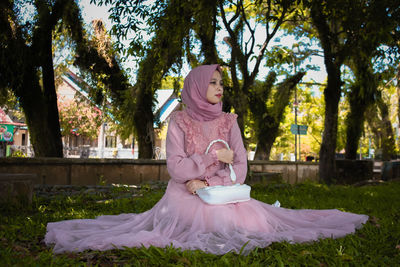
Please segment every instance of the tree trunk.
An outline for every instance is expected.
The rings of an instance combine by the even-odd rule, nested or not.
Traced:
[[[243,96],[241,97],[235,97],[233,100],[233,107],[237,116],[237,121],[239,128],[240,128],[243,141],[245,148],[247,149],[249,144],[248,140],[245,136],[245,125],[246,119],[248,115],[248,103],[247,96],[244,95],[241,90],[243,88],[241,88],[234,94],[239,94]]]
[[[1,57],[3,68],[0,68],[1,76],[4,77],[3,83],[14,92],[23,110],[30,134],[30,138],[34,151],[36,157],[63,157],[62,145],[58,114],[56,91],[55,92],[53,65],[52,58],[52,31],[59,18],[57,15],[51,15],[47,12],[53,8],[53,13],[57,9],[62,11],[54,6],[51,8],[43,1],[35,1],[35,7],[38,8],[38,17],[31,32],[23,33],[17,23],[12,21],[13,17],[11,9],[4,12],[10,16],[2,17],[2,26],[4,26],[4,36]],[[40,84],[40,67],[42,67],[42,84]],[[57,1],[58,4],[63,1]]]
[[[352,87],[349,95],[350,111],[347,117],[346,122],[347,127],[346,134],[346,151],[345,158],[353,160],[357,159],[357,151],[362,133],[365,119],[365,113],[368,107],[374,102],[377,91],[377,80],[373,70],[372,63],[371,65],[372,59],[368,53],[363,53],[358,49],[357,53],[353,54],[349,62],[356,79]]]
[[[324,129],[322,141],[319,156],[319,174],[320,180],[328,184],[333,183],[336,178],[336,169],[335,156],[337,135],[338,115],[338,106],[340,98],[341,89],[340,66],[332,64],[330,67],[327,67],[328,77],[328,81],[327,86],[324,91],[325,106],[325,112]]]
[[[381,142],[382,150],[382,160],[386,161],[390,160],[394,157],[395,153],[395,142],[393,130],[389,115],[388,107],[386,103],[384,102],[382,98],[379,98],[377,102],[378,103],[378,107],[380,111],[382,120],[382,131],[383,133]]]
[[[263,129],[263,131],[259,133],[259,136],[257,142],[257,146],[256,151],[254,157],[255,160],[269,160],[272,147],[278,133],[279,128],[279,124],[278,127],[269,128],[267,129]]]
[[[240,130],[241,128],[242,137],[244,137],[245,121],[246,111],[243,109],[235,107],[235,113],[237,116],[237,123],[238,123]],[[245,145],[247,145],[246,143]]]
[[[46,118],[49,134],[45,139],[49,139],[50,145],[48,148],[49,150],[49,157],[63,157],[63,147],[61,134],[60,129],[59,115],[58,110],[56,89],[55,87],[54,72],[52,54],[52,35],[51,31],[46,34],[46,40],[43,40],[42,66],[43,84],[43,93],[44,101],[46,112]]]
[[[346,45],[341,37],[340,26],[335,17],[331,18],[321,6],[320,2],[316,1],[312,1],[310,14],[314,25],[316,27],[324,54],[324,62],[328,77],[327,81],[327,85],[324,91],[325,107],[325,112],[324,129],[319,156],[319,176],[321,181],[330,184],[336,179],[336,169],[335,156],[337,137],[338,113],[338,106],[340,98],[342,85],[340,68],[348,54]]]
[[[150,126],[150,121],[148,121],[140,128],[144,128],[142,129],[137,129],[138,134],[137,137],[139,153],[138,158],[141,159],[152,159],[153,157],[153,144],[152,137],[148,135],[152,132],[148,131],[150,132],[145,131],[145,128]]]
[[[220,61],[218,55],[215,44],[215,38],[217,23],[216,15],[217,13],[217,6],[213,0],[204,0],[196,2],[199,6],[197,12],[194,12],[194,17],[196,25],[199,29],[195,31],[199,37],[201,44],[201,52],[204,57],[203,64],[215,64]]]
[[[58,147],[54,145],[55,139],[52,135],[53,133],[47,119],[48,113],[47,107],[43,97],[37,74],[27,63],[24,72],[24,77],[21,86],[16,95],[19,99],[24,112],[30,135],[31,142],[35,153],[35,157],[62,157],[62,148],[61,151],[61,156]],[[29,90],[25,89],[29,87]]]
[[[377,105],[374,104],[367,108],[365,115],[368,119],[367,122],[369,126],[370,130],[372,134],[373,143],[374,143],[377,149],[381,148],[382,133],[380,125],[381,121],[378,117],[377,110]]]
[[[247,96],[243,94],[242,88],[239,82],[237,75],[237,69],[236,52],[233,48],[231,51],[231,55],[230,70],[232,82],[232,89],[228,91],[224,92],[229,99],[230,104],[234,109],[237,116],[237,122],[240,129],[245,148],[249,147],[246,139],[244,134],[245,126],[245,120],[247,113],[248,103]]]
[[[270,152],[273,144],[274,143],[270,141],[271,139],[263,141],[260,140],[258,141],[256,151],[254,156],[254,160],[269,160],[270,156]]]
[[[154,121],[154,117],[152,109],[154,95],[149,88],[141,88],[137,96],[136,110],[134,114],[134,125],[137,133],[137,137],[139,152],[139,159],[149,159],[153,158],[154,140],[154,127],[153,125]],[[146,87],[146,84],[141,83],[140,86],[142,87]]]
[[[350,113],[348,114],[347,121],[346,139],[345,156],[346,159],[355,160],[357,157],[357,152],[360,138],[362,133],[364,121],[364,115],[366,108],[367,108],[365,104],[363,105],[359,103],[350,103]]]

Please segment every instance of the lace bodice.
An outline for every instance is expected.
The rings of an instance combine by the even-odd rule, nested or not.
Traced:
[[[228,140],[229,132],[232,126],[236,119],[237,115],[229,113],[223,113],[217,118],[211,121],[198,121],[194,120],[184,111],[176,111],[172,116],[175,121],[185,134],[185,151],[189,156],[195,153],[200,154],[200,155],[205,153],[207,147],[212,140],[219,139]],[[212,147],[215,149],[223,147],[223,145],[217,143]]]

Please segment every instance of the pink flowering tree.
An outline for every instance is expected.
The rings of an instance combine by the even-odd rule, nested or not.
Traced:
[[[59,110],[61,133],[64,136],[73,135],[80,136],[84,136],[93,139],[97,138],[99,129],[101,125],[102,121],[102,115],[101,110],[85,101],[70,100],[63,98],[59,98],[58,104]]]

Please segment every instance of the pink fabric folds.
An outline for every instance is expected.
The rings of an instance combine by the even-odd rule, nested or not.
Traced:
[[[67,251],[104,250],[127,247],[155,246],[162,247],[171,245],[184,250],[200,250],[215,254],[224,254],[231,251],[239,252],[244,245],[243,253],[247,254],[256,247],[265,247],[274,242],[287,241],[293,243],[312,241],[321,238],[337,238],[352,233],[366,221],[367,216],[359,215],[333,210],[293,210],[275,207],[252,199],[247,202],[217,206],[204,204],[196,195],[190,194],[179,184],[171,180],[165,195],[151,210],[140,214],[126,214],[102,216],[95,219],[73,220],[49,223],[47,227],[46,243],[55,243],[53,251],[59,253]]]
[[[210,104],[207,100],[207,90],[214,71],[218,71],[221,72],[220,66],[217,64],[212,65],[202,65],[191,70],[187,76],[184,81],[184,87],[181,94],[182,102],[186,105],[186,109],[189,115],[194,119],[200,121],[207,121],[212,120],[216,118],[221,115],[222,111],[222,102],[215,104]]]
[[[100,250],[107,250],[116,248],[150,246],[164,247],[169,245],[186,250],[200,250],[215,254],[224,254],[231,251],[239,252],[244,245],[243,253],[246,254],[256,247],[265,247],[274,242],[287,241],[292,243],[313,241],[322,238],[337,238],[352,233],[368,220],[368,216],[344,212],[335,209],[325,210],[294,210],[276,207],[253,199],[247,202],[223,205],[207,205],[199,197],[188,192],[185,185],[186,181],[193,179],[206,179],[213,184],[230,184],[229,170],[214,158],[203,154],[205,141],[193,144],[186,141],[190,131],[196,140],[204,140],[218,136],[226,139],[235,154],[233,166],[237,175],[237,181],[243,183],[245,179],[247,168],[246,151],[243,145],[239,128],[232,115],[224,113],[214,120],[203,122],[192,120],[186,113],[177,113],[170,121],[167,137],[167,167],[171,177],[164,196],[152,209],[140,214],[126,214],[102,216],[95,219],[72,220],[48,223],[45,239],[46,244],[54,244],[54,253],[69,251],[82,251],[87,249]]]

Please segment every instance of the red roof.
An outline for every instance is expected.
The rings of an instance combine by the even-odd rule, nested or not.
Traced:
[[[18,126],[25,126],[27,125],[23,123],[13,122],[10,117],[6,114],[2,108],[0,108],[0,124],[4,124]]]

